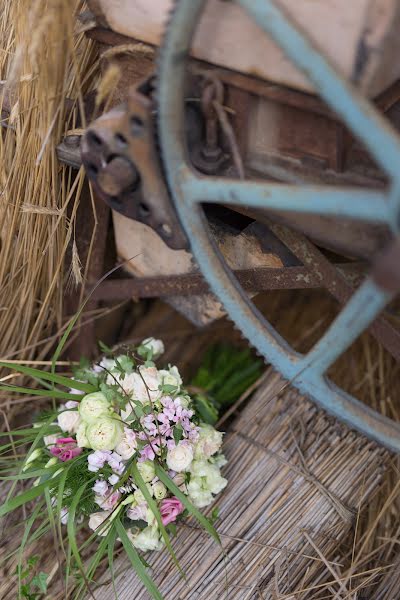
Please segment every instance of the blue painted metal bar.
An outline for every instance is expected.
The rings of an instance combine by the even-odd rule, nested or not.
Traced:
[[[349,303],[325,340],[322,351],[327,353],[327,358],[319,363],[315,346],[310,356],[314,362],[311,368],[307,363],[308,358],[299,356],[267,321],[251,302],[230,271],[215,244],[207,233],[207,224],[200,204],[193,202],[208,199],[214,202],[232,202],[226,190],[209,187],[212,197],[201,191],[202,181],[198,182],[190,189],[193,179],[185,149],[184,104],[184,81],[186,60],[197,23],[206,0],[180,0],[169,27],[159,61],[159,96],[158,128],[164,168],[172,198],[196,258],[204,276],[234,322],[251,343],[286,379],[332,414],[379,442],[400,453],[400,425],[372,410],[324,378],[321,373],[345,347],[345,327],[350,325],[350,344],[364,324],[369,323],[388,298],[379,293],[375,299],[369,301],[369,293],[376,291],[371,280],[362,286],[362,293]],[[395,206],[398,201],[397,181],[400,176],[399,161],[399,145],[392,131],[369,103],[346,85],[322,57],[318,57],[310,45],[284,17],[270,0],[239,0],[257,21],[259,10],[263,28],[284,48],[289,48],[288,54],[315,82],[332,108],[341,115],[358,137],[364,141],[377,161],[396,183],[391,189],[390,215],[397,220]],[[242,182],[246,187],[234,188],[238,192],[237,203],[246,204],[251,197],[257,204],[263,196],[257,186],[252,193],[252,182]],[[365,199],[365,215],[371,214],[368,201],[375,205],[385,198],[366,194]],[[360,189],[352,191],[348,199],[349,205],[356,193],[357,213],[361,207]],[[382,201],[380,208],[371,209],[380,214],[390,203]],[[285,195],[297,194],[297,188],[286,186]],[[302,195],[298,199],[299,203],[311,201]],[[320,203],[324,202],[325,190],[321,189]],[[336,196],[341,207],[346,198]],[[355,214],[355,209],[345,207],[341,209]],[[222,194],[217,197],[212,196],[218,191]],[[336,325],[340,330],[334,335]],[[286,197],[280,201],[289,202]]]
[[[315,86],[317,90],[327,103],[343,120],[355,135],[362,141],[385,172],[391,175],[392,179],[398,179],[400,172],[400,142],[397,134],[384,117],[349,83],[340,78],[328,60],[321,55],[312,45],[308,39],[304,36],[291,24],[289,19],[273,0],[236,0],[268,35],[280,46],[285,53]]]
[[[378,287],[372,279],[367,279],[354,294],[320,340],[315,345],[305,357],[299,363],[299,372],[309,368],[315,374],[322,375],[353,342],[375,319],[376,315],[380,313],[391,300],[394,294]]]
[[[186,169],[181,169],[176,174],[183,191],[183,195],[186,202],[209,202],[222,203],[241,206],[251,206],[255,208],[335,216],[374,222],[387,223],[389,219],[388,201],[384,193],[380,191],[351,188],[342,188],[335,186],[305,185],[297,186],[275,183],[251,181],[252,182],[223,178],[202,177],[196,174],[192,174]]]

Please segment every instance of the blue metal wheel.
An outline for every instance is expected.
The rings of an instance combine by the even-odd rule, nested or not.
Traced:
[[[395,451],[400,452],[400,426],[366,406],[333,384],[325,375],[328,368],[374,320],[396,293],[399,279],[397,257],[399,253],[398,232],[400,209],[400,143],[397,135],[386,121],[364,97],[338,75],[332,66],[292,24],[272,0],[237,0],[237,2],[282,49],[297,67],[303,71],[329,106],[340,116],[351,131],[368,149],[390,180],[389,191],[382,191],[315,185],[296,186],[262,181],[247,181],[201,175],[190,166],[185,146],[184,123],[184,78],[192,38],[206,0],[179,0],[168,27],[159,60],[158,97],[158,131],[163,163],[169,189],[182,225],[190,241],[192,251],[204,276],[232,319],[251,343],[287,380],[327,411],[369,437]],[[241,288],[209,235],[202,205],[206,202],[342,217],[389,225],[394,235],[394,246],[389,250],[385,264],[396,265],[385,278],[372,274],[356,291],[318,343],[305,356],[295,352],[254,306]]]

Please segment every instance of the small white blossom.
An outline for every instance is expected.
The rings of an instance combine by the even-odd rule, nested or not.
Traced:
[[[96,494],[100,496],[104,496],[107,494],[108,490],[108,486],[106,481],[102,480],[97,480],[92,488],[95,493]]]
[[[218,431],[210,425],[202,423],[198,431],[199,435],[198,440],[195,445],[194,451],[196,459],[207,459],[219,451],[222,445],[223,437],[223,433]]]
[[[158,529],[154,526],[148,526],[139,533],[135,535],[132,535],[131,532],[127,532],[130,539],[134,547],[144,552],[149,551],[160,550],[163,546]]]
[[[156,339],[152,337],[149,337],[142,341],[141,346],[143,346],[147,349],[151,350],[152,352],[152,359],[156,359],[164,353],[165,349],[162,340]]]

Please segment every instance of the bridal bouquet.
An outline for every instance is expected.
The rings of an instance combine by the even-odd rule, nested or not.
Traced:
[[[155,363],[164,350],[163,342],[150,337],[136,347],[114,356],[110,354],[95,365],[82,365],[74,374],[73,378],[20,366],[16,370],[47,384],[46,390],[30,390],[65,402],[49,413],[43,413],[31,429],[14,431],[22,442],[30,444],[17,476],[2,477],[14,481],[32,481],[22,494],[14,495],[14,486],[0,513],[5,514],[36,498],[40,499],[28,521],[29,532],[45,506],[49,514],[49,523],[58,522],[65,525],[71,553],[84,576],[83,587],[91,579],[102,557],[108,553],[109,560],[116,542],[121,542],[138,574],[154,597],[161,598],[145,567],[146,563],[137,551],[156,551],[166,545],[175,559],[170,540],[178,523],[191,514],[218,540],[212,522],[199,511],[213,502],[215,495],[222,491],[228,483],[219,470],[227,462],[221,452],[222,436],[213,426],[202,421],[191,397],[185,389],[177,366],[158,368]],[[84,565],[77,539],[77,531],[86,523],[93,532],[93,539],[97,539],[97,549],[91,560]]]

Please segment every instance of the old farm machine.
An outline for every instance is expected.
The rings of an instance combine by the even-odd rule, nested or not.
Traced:
[[[400,451],[400,427],[333,384],[325,375],[331,365],[367,327],[395,359],[400,359],[400,334],[387,317],[387,308],[400,288],[400,85],[399,46],[400,2],[396,0],[317,0],[313,2],[285,0],[179,0],[91,0],[88,4],[97,23],[87,33],[103,46],[105,67],[114,60],[121,68],[122,77],[113,96],[114,106],[90,125],[80,144],[82,160],[96,195],[112,209],[118,250],[123,258],[140,254],[132,269],[133,278],[106,282],[96,297],[163,296],[198,324],[208,323],[225,312],[248,340],[285,379],[334,416],[391,449]],[[304,356],[292,349],[255,306],[251,298],[263,289],[324,287],[341,303],[341,310],[319,341]],[[59,150],[64,159],[72,149],[67,139]]]

